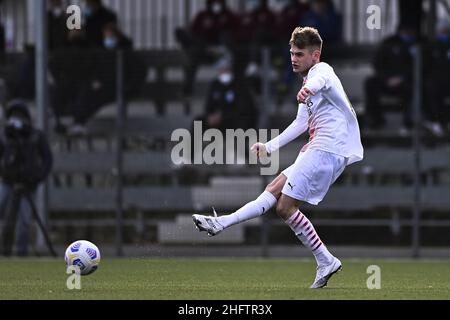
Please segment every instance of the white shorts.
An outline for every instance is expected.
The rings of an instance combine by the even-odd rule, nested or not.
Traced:
[[[309,203],[316,206],[324,197],[331,186],[344,170],[349,160],[345,157],[321,150],[311,149],[300,153],[297,158],[294,164],[293,164],[282,172],[287,178],[286,182],[282,190],[282,193],[292,198]]]

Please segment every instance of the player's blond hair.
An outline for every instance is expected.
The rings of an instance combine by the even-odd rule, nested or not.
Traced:
[[[303,49],[307,48],[312,51],[316,49],[320,51],[322,50],[323,41],[317,29],[310,27],[296,27],[293,32],[289,44],[298,47],[299,49]]]

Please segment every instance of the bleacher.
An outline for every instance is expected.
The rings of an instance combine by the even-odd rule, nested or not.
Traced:
[[[168,211],[181,210],[195,211],[200,210],[208,210],[212,206],[225,210],[231,210],[255,198],[262,191],[265,184],[264,178],[258,175],[259,170],[256,166],[231,168],[227,166],[190,165],[177,167],[171,164],[170,156],[165,151],[149,152],[125,152],[124,171],[129,175],[138,175],[155,176],[167,175],[171,177],[170,182],[163,186],[129,187],[124,190],[126,207],[138,207],[144,210]],[[414,187],[413,183],[414,163],[414,150],[380,147],[366,150],[364,160],[349,166],[322,203],[315,211],[340,210],[372,210],[385,207],[411,208],[414,203]],[[87,186],[52,186],[51,195],[51,207],[56,210],[89,211],[115,211],[115,190],[114,183],[107,187]],[[450,154],[450,147],[424,149],[421,159],[421,175],[423,192],[422,205],[424,210],[447,210],[450,206],[450,199],[442,196],[450,191],[450,187],[440,181],[435,172],[445,173],[448,169],[448,161]],[[55,159],[54,175],[99,175],[104,174],[114,176],[115,166],[115,152],[73,153],[60,152]],[[208,185],[179,185],[183,171],[192,170],[196,175],[208,177]],[[287,147],[280,153],[281,163],[279,167],[283,168],[292,163],[286,159],[295,159],[296,150]]]

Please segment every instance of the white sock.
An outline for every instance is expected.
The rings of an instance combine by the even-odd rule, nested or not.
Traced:
[[[259,216],[266,212],[276,204],[277,200],[273,194],[265,190],[257,199],[248,203],[233,213],[231,214],[218,217],[218,222],[225,228]]]
[[[285,222],[292,228],[296,235],[305,246],[311,250],[316,260],[318,265],[328,265],[332,260],[333,256],[327,249],[319,237],[312,224],[307,217],[298,210]]]

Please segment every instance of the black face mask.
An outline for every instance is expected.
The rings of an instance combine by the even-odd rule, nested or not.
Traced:
[[[23,119],[22,117],[16,116],[11,116],[10,118],[9,116],[7,123],[6,122],[5,132],[8,138],[16,139],[20,138],[25,139],[29,137],[31,132],[31,126],[28,120]]]

